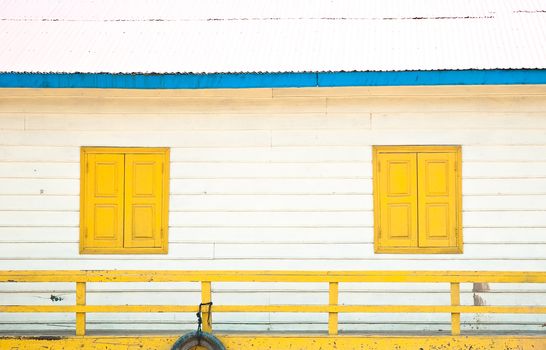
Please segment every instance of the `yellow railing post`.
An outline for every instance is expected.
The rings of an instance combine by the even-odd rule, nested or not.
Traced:
[[[202,310],[202,330],[206,332],[212,332],[212,316],[210,311],[211,305],[207,306],[204,306]],[[201,281],[201,301],[203,304],[212,302],[211,284],[211,281]]]
[[[339,287],[338,282],[329,282],[329,306],[337,306],[338,304],[339,295],[338,291]],[[329,312],[328,325],[328,331],[329,335],[338,335],[338,312]]]
[[[76,282],[76,306],[86,306],[86,282]],[[86,332],[86,312],[76,312],[76,336],[84,336]]]
[[[460,306],[460,283],[453,283],[452,281],[450,290],[451,298],[451,306]],[[451,315],[451,329],[452,335],[460,335],[461,330],[460,317],[460,313],[456,313],[452,312]]]

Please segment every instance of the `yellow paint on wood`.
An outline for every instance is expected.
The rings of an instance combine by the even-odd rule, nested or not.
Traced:
[[[462,228],[461,155],[461,146],[374,146],[373,158],[374,174],[373,178],[374,186],[375,252],[380,253],[462,253]]]
[[[460,306],[460,283],[451,283],[450,287],[450,291],[451,305],[454,306]],[[452,335],[460,335],[461,330],[461,326],[460,313],[451,312],[451,321]]]
[[[82,196],[83,200],[82,221],[82,238],[80,243],[84,253],[87,248],[115,248],[119,249],[123,248],[124,196],[123,186],[124,182],[124,154],[87,154],[82,161],[83,166],[81,176],[83,187]]]
[[[44,270],[9,270],[0,272],[0,282],[200,282],[204,281],[219,282],[376,282],[398,282],[417,283],[422,282],[449,283],[453,282],[464,283],[546,283],[546,272],[536,271],[389,271],[378,270],[374,271],[321,271],[275,270],[271,271],[265,270],[212,270],[208,271],[196,270],[189,271],[184,270]]]
[[[329,306],[337,306],[339,301],[339,284],[336,282],[329,282]],[[339,316],[337,312],[329,312],[328,325],[328,331],[329,335],[334,335],[338,334],[338,322]]]
[[[117,254],[136,254],[167,253],[168,249],[167,231],[168,227],[169,181],[169,148],[81,147],[81,176],[80,253]]]
[[[540,336],[438,336],[431,335],[409,336],[361,336],[357,335],[345,336],[325,336],[313,334],[303,335],[289,335],[283,334],[275,335],[253,334],[219,334],[216,335],[228,350],[239,350],[243,349],[262,350],[332,350],[336,349],[351,350],[359,350],[363,349],[372,350],[436,350],[440,349],[451,350],[539,350],[546,349],[546,336]],[[139,336],[100,336],[78,337],[45,337],[41,339],[37,337],[8,337],[0,338],[0,349],[33,350],[37,349],[48,350],[68,350],[75,349],[98,350],[125,350],[135,348],[141,350],[170,350],[172,345],[180,335],[169,335]]]
[[[162,217],[164,200],[163,199],[165,180],[162,173],[166,165],[163,154],[139,154],[129,153],[125,155],[125,201],[124,248],[160,248],[165,244],[162,233],[164,229]]]
[[[212,281],[249,282],[329,282],[329,305],[212,305],[203,305],[202,313],[203,331],[212,332],[211,317],[212,312],[275,312],[306,313],[328,313],[328,331],[331,336],[338,333],[338,313],[450,313],[452,318],[452,331],[454,336],[460,333],[460,313],[511,313],[546,314],[546,306],[460,306],[460,282],[499,282],[542,283],[546,282],[546,272],[523,272],[417,271],[130,271],[8,271],[0,272],[0,282],[76,282],[76,305],[0,305],[0,312],[76,312],[76,335],[85,336],[85,313],[130,312],[196,312],[197,306],[191,305],[86,305],[86,282],[177,282],[188,281],[201,282],[202,303],[206,304],[212,301]],[[338,305],[339,282],[371,282],[449,282],[451,286],[451,305],[442,306],[438,305]]]
[[[458,246],[457,237],[457,164],[456,153],[431,153],[417,152],[418,168],[418,198],[419,208],[418,215],[419,247],[427,248],[442,247],[446,248]]]
[[[378,248],[385,248],[418,247],[418,227],[417,214],[418,210],[417,195],[417,157],[415,153],[378,153],[377,158],[377,193],[379,205],[375,210],[379,212],[378,231]]]
[[[82,306],[86,305],[86,282],[76,282],[76,302],[77,306]],[[76,336],[84,336],[86,332],[86,312],[76,312]]]
[[[203,331],[208,332],[212,332],[212,316],[211,311],[212,307],[205,305],[202,308],[202,327]],[[201,303],[204,304],[212,302],[212,290],[210,281],[203,281],[201,284]]]

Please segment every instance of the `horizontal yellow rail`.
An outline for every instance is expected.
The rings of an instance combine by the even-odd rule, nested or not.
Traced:
[[[76,282],[76,305],[56,306],[8,305],[0,305],[0,312],[61,312],[76,313],[76,335],[85,335],[86,313],[155,312],[198,312],[198,306],[194,305],[86,305],[86,284],[92,282],[201,282],[201,302],[206,303],[212,301],[212,282],[313,282],[329,284],[329,296],[328,305],[215,305],[203,308],[204,331],[212,331],[210,312],[279,312],[302,313],[328,313],[328,331],[330,335],[338,334],[338,313],[451,313],[452,335],[460,335],[460,313],[513,313],[546,314],[546,306],[460,306],[460,283],[546,283],[546,272],[456,271],[170,271],[141,271],[129,270],[75,271],[65,270],[63,271],[0,271],[0,282],[14,283],[25,282]],[[338,305],[339,282],[418,282],[450,283],[451,305]]]
[[[460,271],[231,271],[209,271],[137,270],[94,270],[88,271],[56,270],[16,271],[0,271],[0,282],[198,282],[202,281],[221,282],[432,282],[485,283],[546,283],[546,272]]]

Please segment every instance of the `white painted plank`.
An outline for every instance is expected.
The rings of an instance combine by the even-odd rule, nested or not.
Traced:
[[[542,293],[477,293],[484,301],[486,305],[505,306],[517,305],[528,306],[542,306],[546,305],[546,294]],[[513,317],[510,319],[518,319],[518,317]],[[544,319],[544,316],[537,318]]]
[[[350,162],[301,164],[293,163],[185,163],[177,162],[171,164],[171,178],[277,178],[371,178],[372,172],[372,167],[371,163],[356,163]]]
[[[201,286],[199,282],[152,282],[148,283],[136,282],[95,282],[87,284],[87,293],[93,293],[107,295],[111,293],[128,292],[128,293],[137,292],[144,292],[153,293],[163,291],[169,292],[173,290],[181,291],[191,293],[200,291]],[[75,294],[76,283],[70,283],[57,282],[53,283],[41,282],[28,282],[24,283],[0,283],[0,293],[10,294],[11,293],[54,293]],[[249,289],[240,289],[241,291],[250,290]]]
[[[173,147],[171,150],[171,161],[176,162],[256,162],[260,163],[267,162],[307,163],[324,162],[364,162],[369,163],[372,158],[372,153],[371,146],[367,145],[366,146],[346,147],[313,146],[291,147],[277,147],[257,148],[245,147],[191,148],[181,148]]]
[[[486,145],[495,144],[500,145],[543,144],[546,137],[546,130],[520,130],[516,132],[507,130],[489,130],[486,134],[481,130],[454,129],[447,133],[440,133],[435,130],[421,130],[413,129],[409,126],[404,130],[356,130],[352,131],[340,130],[272,131],[272,146],[307,146],[311,145],[324,146],[354,146],[377,145],[413,145],[425,144],[448,145],[456,144],[469,145]]]
[[[504,145],[543,144],[546,136],[546,130],[520,130],[516,132],[505,130],[491,130],[486,133],[480,130],[473,130],[455,129],[448,133],[439,133],[434,130],[413,130],[409,128],[405,130],[305,130],[265,131],[257,130],[224,132],[220,131],[197,130],[193,131],[151,131],[147,132],[137,131],[116,132],[108,131],[99,132],[95,131],[4,131],[0,140],[1,145],[20,145],[31,146],[35,145],[58,146],[104,145],[109,146],[134,146],[137,139],[140,146],[191,147],[217,147],[229,145],[231,147],[254,146],[266,147],[271,145],[276,146],[365,146],[376,144],[448,144],[481,145],[495,144]]]
[[[453,112],[431,113],[419,113],[372,113],[372,129],[406,129],[410,124],[413,129],[438,129],[442,130],[453,129],[518,129],[546,129],[546,113],[542,112],[534,113],[508,113],[504,112],[476,113]]]
[[[396,302],[397,305],[450,305],[450,293],[436,293],[432,294],[428,293],[404,293],[402,297],[387,292],[385,293],[346,293],[340,294],[339,304],[358,305],[362,305],[364,299],[366,305],[391,305]]]
[[[327,113],[349,113],[353,112],[372,113],[405,113],[412,112],[417,113],[460,112],[491,113],[495,112],[500,113],[515,112],[513,113],[532,112],[543,112],[546,106],[546,102],[542,96],[520,96],[484,97],[479,96],[447,97],[409,96],[389,97],[329,97],[327,105]]]
[[[149,292],[143,291],[137,292],[115,293],[88,293],[88,303],[98,305],[198,305],[201,300],[201,292],[196,290],[192,292],[187,292],[183,290],[173,290],[169,292],[163,291],[157,291]],[[192,316],[187,315],[188,318]]]
[[[170,199],[170,207],[171,211],[315,211],[331,211],[372,210],[373,206],[373,199],[372,195],[343,195],[339,194],[331,195],[316,195],[312,194],[304,195],[277,195],[273,194],[261,195],[247,195],[243,194],[227,195],[220,195],[209,194],[205,195],[172,195]]]
[[[442,323],[425,320],[421,313],[421,322],[411,322],[403,323],[403,317],[397,316],[391,321],[387,320],[380,322],[376,320],[375,314],[367,315],[367,321],[349,322],[350,321],[340,322],[340,332],[383,333],[425,332],[437,334],[441,331],[449,335],[450,323],[446,321]],[[195,330],[195,320],[181,321],[175,321],[170,320],[148,321],[143,320],[133,323],[123,322],[118,320],[89,322],[87,329],[93,332],[117,332],[122,334],[131,333],[145,333],[152,329],[163,332],[180,334]],[[217,321],[215,317],[215,330],[219,332],[304,332],[325,333],[327,329],[327,320],[320,323],[300,322],[281,322],[253,321],[249,320],[245,323],[230,322],[226,320]],[[32,336],[36,334],[41,334],[57,336],[62,335],[70,335],[74,333],[74,322],[57,322],[52,319],[50,323],[25,322],[0,324],[0,331],[7,335],[13,335],[14,331],[20,335]],[[513,323],[473,323],[463,323],[461,327],[465,334],[481,335],[484,331],[496,333],[503,332],[507,333],[522,332],[542,332],[542,323],[527,324]],[[19,325],[25,325],[26,331],[21,333],[18,329]],[[167,313],[165,317],[171,316]]]
[[[496,161],[531,162],[542,162],[546,161],[546,147],[545,142],[541,142],[534,145],[514,145],[508,146],[504,145],[492,146],[483,146],[463,145],[463,150],[462,154],[463,158],[463,166],[468,161]],[[512,131],[517,133],[519,131]]]
[[[34,162],[75,162],[79,163],[80,159],[80,151],[79,147],[55,147],[39,145],[33,146],[14,145],[10,146],[0,144],[0,161],[27,162],[31,161]]]
[[[334,128],[339,129],[370,128],[370,117],[366,114],[338,114],[334,116],[326,116],[324,112],[299,114],[289,112],[286,114],[272,114],[268,113],[245,115],[237,114],[209,115],[181,114],[175,115],[121,114],[78,114],[68,118],[63,114],[47,115],[32,114],[26,116],[26,130],[79,130],[83,131],[102,130],[182,130],[258,130],[285,129],[323,129]]]
[[[491,195],[495,194],[502,195],[508,194],[509,195],[514,194],[519,195],[523,194],[536,195],[542,195],[546,194],[546,178],[534,179],[515,179],[511,178],[509,179],[463,179],[463,195]]]
[[[402,255],[386,254],[375,254],[373,250],[373,244],[240,244],[218,243],[215,247],[215,257],[221,259],[239,259],[243,258],[252,259],[331,259],[335,260],[348,259],[367,259],[386,260],[400,258]],[[412,254],[404,256],[408,259],[432,260],[437,259],[456,260],[496,258],[501,259],[508,257],[515,259],[540,259],[546,265],[546,257],[544,253],[546,245],[540,244],[496,244],[493,249],[487,249],[488,245],[484,244],[466,244],[464,248],[464,254]]]
[[[201,130],[191,131],[128,131],[124,132],[118,131],[88,131],[84,132],[78,131],[30,131],[4,131],[0,137],[0,145],[35,146],[41,145],[48,146],[123,146],[130,147],[134,146],[151,147],[223,147],[227,145],[231,147],[241,147],[256,146],[267,147],[271,145],[271,135],[269,131],[233,131],[229,132],[219,131],[205,131]]]
[[[179,213],[170,216],[169,221],[171,226],[180,227],[297,227],[301,226],[306,227],[320,227],[324,226],[331,227],[370,227],[373,223],[373,213],[369,211],[353,212],[189,212]]]
[[[167,256],[133,256],[129,255],[111,256],[102,256],[88,255],[82,255],[72,258],[60,257],[38,258],[0,258],[0,269],[6,270],[15,269],[35,269],[40,270],[57,269],[61,266],[68,266],[72,269],[88,270],[99,269],[137,269],[148,270],[152,269],[163,270],[219,270],[226,269],[249,270],[293,270],[296,265],[299,270],[400,270],[402,266],[404,270],[481,270],[504,271],[546,271],[546,261],[542,259],[526,259],[502,257],[493,259],[484,257],[476,259],[455,259],[444,256],[431,256],[427,259],[419,259],[415,256],[396,256],[391,259],[378,258],[374,257],[370,259],[301,259],[254,259],[250,260],[241,258],[233,259],[187,259],[181,258],[171,259]]]
[[[254,178],[252,179],[175,179],[171,180],[171,194],[372,194],[372,183],[371,179],[276,179]]]
[[[153,98],[157,97],[168,98],[225,98],[238,99],[259,98],[272,99],[272,89],[268,88],[250,89],[98,89],[80,88],[58,89],[36,89],[4,88],[0,93],[0,97],[44,97],[48,96],[53,97],[70,97],[74,98],[87,97],[120,97],[126,99]],[[479,95],[495,95],[499,94],[504,95],[513,95],[515,91],[513,86],[491,86],[484,89],[479,87],[472,91]],[[540,94],[541,89],[537,86],[520,86],[517,92],[532,95]],[[455,88],[458,95],[468,93],[468,87],[461,88]],[[443,87],[443,89],[433,89],[437,92],[443,90],[450,90],[454,87]],[[422,93],[411,89],[407,93]],[[289,94],[285,97],[295,97]],[[379,94],[384,94],[384,91],[380,91]],[[398,95],[405,91],[399,91]],[[449,95],[453,94],[448,92]]]
[[[0,211],[0,225],[5,226],[46,226],[63,226],[74,227],[79,225],[79,212],[69,211]]]
[[[486,227],[465,227],[463,230],[463,239],[465,243],[546,243],[546,228],[542,227],[492,227],[494,228]],[[495,246],[491,245],[490,249],[495,249]]]
[[[353,87],[289,88],[272,88],[272,97],[302,97],[306,96],[311,97],[315,96],[330,97],[375,96],[388,96],[392,97],[401,96],[407,97],[414,96],[473,96],[485,98],[492,97],[501,97],[504,95],[544,95],[544,85],[443,85],[435,85],[433,86],[395,86]],[[208,90],[201,91],[194,93],[190,92],[186,92],[187,94],[223,94],[221,89],[218,93],[213,89],[212,91]],[[147,92],[145,94],[156,94],[160,95],[173,93],[171,90],[156,92],[157,91]],[[52,92],[46,91],[37,91],[35,92],[26,92],[27,96],[31,96],[32,93],[39,95],[44,95]],[[18,89],[6,89],[7,95],[18,95]],[[54,94],[75,95],[76,93],[71,91],[76,89],[69,90]],[[145,92],[135,92],[133,96],[137,96]],[[104,94],[102,91],[92,92],[98,94]]]
[[[25,127],[25,121],[24,117],[16,115],[3,114],[5,115],[0,115],[0,130],[23,130]]]
[[[0,241],[3,242],[70,242],[75,243],[79,242],[79,227],[70,227],[64,226],[60,227],[28,226],[4,227],[0,226]]]
[[[373,243],[373,228],[369,227],[170,227],[169,232],[170,242],[203,242],[226,243],[284,243],[288,242],[297,243]]]
[[[514,211],[519,210],[546,210],[546,195],[511,195],[507,196],[492,194],[494,195],[479,195],[475,196],[469,195],[464,196],[463,201],[463,211],[469,211],[494,210],[510,210]]]
[[[139,305],[198,304],[200,300],[200,292],[196,290],[190,292],[178,289],[174,289],[170,291],[146,291],[97,293],[88,291],[88,303],[102,305]],[[280,304],[303,305],[314,305],[327,304],[328,292],[270,292],[260,291],[251,292],[213,293],[213,299],[216,305],[242,304],[257,305],[276,305]],[[340,294],[340,304],[353,305],[361,305],[364,299],[367,305],[389,305],[395,302],[400,305],[449,305],[450,293],[433,293],[407,292],[400,296],[395,293],[382,292],[380,293],[356,293]],[[2,294],[1,305],[74,305],[75,293],[53,292],[47,293],[8,293]],[[506,306],[520,305],[525,306],[537,306],[544,305],[546,296],[542,293],[524,293],[477,293],[487,305]],[[508,314],[499,316],[487,315],[487,319],[499,322],[512,322],[516,321],[532,323],[542,319],[542,315],[528,315],[522,318],[518,315]],[[313,323],[319,315],[286,316],[282,317],[279,312],[278,320],[298,322],[304,319]],[[126,317],[116,314],[103,315],[102,320],[117,320],[123,323],[132,321]],[[473,305],[473,293],[462,293],[460,302],[464,305]],[[228,319],[232,322],[245,322],[244,314],[239,313],[235,315],[230,315],[223,320]],[[408,313],[406,321],[418,321],[422,315]],[[395,320],[396,314],[386,314],[380,320]],[[157,314],[147,320],[161,320],[161,316]],[[57,301],[51,296],[63,298]],[[186,313],[182,318],[189,317],[190,313]],[[446,315],[435,315],[440,319]]]
[[[383,260],[387,261],[397,259],[406,261],[421,260],[468,260],[491,259],[536,260],[540,260],[542,264],[546,264],[546,258],[544,254],[546,244],[497,244],[493,245],[483,244],[465,244],[465,254],[373,254],[373,244],[369,243],[360,244],[331,243],[327,244],[321,243],[314,244],[308,243],[263,244],[249,243],[217,243],[213,245],[205,243],[170,243],[168,256],[156,255],[121,255],[116,259],[137,260],[158,260],[225,259],[243,261],[248,259],[257,260],[279,259],[286,260],[309,260],[322,259],[335,261],[360,260]],[[0,244],[0,255],[3,260],[12,259],[84,259],[79,253],[77,243],[4,243]],[[106,260],[108,255],[85,255],[85,260]]]
[[[463,160],[462,172],[463,178],[531,178],[535,177],[540,178],[546,178],[546,162],[518,162],[520,163],[512,162],[464,162]]]
[[[103,260],[113,257],[110,255],[100,255],[96,254],[82,255],[79,252],[79,245],[75,243],[0,243],[0,257],[3,259],[27,259],[60,258],[83,259],[84,255],[86,260]],[[161,260],[175,257],[179,260],[202,259],[213,259],[213,244],[203,243],[178,243],[169,245],[169,255],[160,254],[152,255],[141,254],[139,255],[119,255],[119,259],[136,260]]]
[[[215,282],[212,287],[214,294],[236,295],[242,293],[320,293],[328,293],[328,283],[311,283],[289,282],[268,283],[256,282]],[[449,286],[444,283],[394,283],[388,282],[353,283],[341,283],[339,287],[341,296],[346,294],[367,295],[379,293],[386,293],[394,295],[408,293],[418,293],[434,295],[439,294],[449,294]],[[177,291],[191,293],[200,291],[200,282],[113,282],[111,283],[88,283],[87,292],[105,295],[112,293],[129,292],[148,292],[148,293]],[[20,293],[24,294],[39,293],[58,293],[71,294],[75,293],[75,283],[34,283],[0,283],[0,293]],[[486,293],[511,293],[515,294],[522,293],[542,293],[546,288],[543,284],[523,283],[514,284],[506,283],[489,284],[490,290]],[[473,284],[463,283],[461,287],[461,293],[466,297],[471,297],[473,293]]]
[[[135,98],[103,97],[91,97],[83,96],[78,98],[50,96],[38,96],[30,97],[4,97],[0,106],[0,113],[9,113],[13,112],[31,114],[52,114],[65,113],[70,115],[79,114],[150,114],[154,115],[167,114],[202,114],[206,117],[207,115],[230,114],[269,114],[324,113],[326,109],[326,98],[295,97],[291,98],[250,98],[246,99],[232,98],[172,98],[150,97]],[[529,103],[535,101],[530,99]]]
[[[345,324],[371,325],[375,322],[379,324],[388,322],[398,324],[416,325],[420,324],[444,322],[449,325],[449,314],[434,314],[420,313],[408,314],[393,313],[365,314],[352,313],[348,314],[339,314],[344,316],[340,323]],[[219,324],[231,322],[238,323],[246,320],[250,323],[257,322],[262,317],[264,323],[268,323],[267,315],[271,315],[271,324],[307,324],[326,325],[327,314],[309,313],[305,314],[295,313],[245,313],[219,313],[215,315],[221,319],[214,318]],[[96,327],[99,321],[105,325],[117,323],[121,325],[162,323],[167,324],[175,322],[195,322],[195,315],[191,313],[162,313],[152,314],[132,313],[115,314],[98,313],[90,315],[90,324]],[[481,320],[475,318],[475,314],[465,314],[464,324],[498,324],[515,322],[514,315],[481,315]],[[23,322],[25,315],[30,323],[45,323],[44,315],[36,314],[9,314],[2,323],[8,323]],[[537,324],[541,321],[540,315],[517,315],[521,323],[529,325]],[[60,323],[74,321],[68,314],[53,314],[49,314],[51,323]]]
[[[478,212],[463,212],[463,220],[465,227],[546,227],[546,211],[482,211]]]
[[[0,178],[66,178],[79,179],[80,167],[79,163],[39,162],[28,163],[24,162],[2,162],[0,165]]]
[[[0,195],[0,210],[14,210],[29,211],[43,210],[66,211],[79,211],[79,203],[80,199],[78,195],[67,196],[55,195],[16,195]]]
[[[23,194],[36,195],[79,195],[79,180],[73,179],[13,179],[3,179],[0,182],[0,195],[19,195]]]

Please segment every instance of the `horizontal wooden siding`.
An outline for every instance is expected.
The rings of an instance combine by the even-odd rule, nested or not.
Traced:
[[[224,269],[495,270],[545,271],[546,263],[546,87],[511,87],[280,89],[159,92],[154,91],[0,90],[0,269]],[[371,145],[448,144],[462,145],[464,255],[374,255]],[[171,147],[169,254],[165,256],[109,255],[79,255],[79,146]],[[185,283],[92,285],[88,284],[88,303],[171,304],[199,303],[199,286]],[[329,287],[315,284],[274,284],[263,287],[251,283],[231,284],[213,284],[219,304],[245,304],[326,303]],[[450,286],[361,284],[340,285],[340,303],[391,304],[448,304]],[[260,314],[218,314],[214,320],[218,330],[324,330],[327,326],[327,315]],[[461,305],[545,305],[545,285],[461,285]],[[449,315],[341,314],[340,330],[426,330],[449,329]],[[89,314],[89,329],[168,329],[193,328],[193,314]],[[0,284],[0,304],[75,304],[75,290],[72,284]],[[462,328],[468,330],[543,330],[544,315],[462,315]],[[0,330],[10,331],[28,329],[50,330],[73,329],[73,315],[4,314],[0,320]]]

